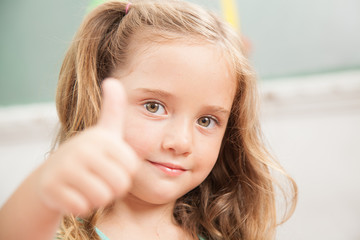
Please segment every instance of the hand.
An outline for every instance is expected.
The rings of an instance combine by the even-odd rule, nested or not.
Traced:
[[[104,81],[103,86],[103,102],[98,123],[93,127],[86,130],[65,142],[52,154],[39,170],[40,174],[38,191],[41,200],[48,207],[62,213],[71,213],[75,215],[85,214],[94,208],[104,206],[112,201],[125,195],[131,186],[132,180],[132,176],[136,171],[139,161],[138,157],[131,147],[123,140],[123,122],[126,106],[126,95],[119,81],[114,79],[109,79]]]

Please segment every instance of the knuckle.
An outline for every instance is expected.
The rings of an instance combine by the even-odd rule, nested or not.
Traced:
[[[90,204],[86,201],[79,201],[77,202],[72,202],[70,206],[69,207],[69,212],[70,212],[76,215],[86,214],[90,209]]]
[[[117,181],[115,186],[114,184],[114,192],[118,198],[119,197],[123,196],[127,193],[131,186],[132,181],[131,180],[130,176],[125,174],[120,175],[122,176],[118,176],[118,180]]]
[[[131,160],[130,168],[130,172],[131,176],[133,176],[137,173],[138,169],[140,166],[140,162],[137,156],[135,155],[134,155]]]
[[[97,192],[98,193],[94,195],[96,196],[92,199],[93,206],[95,207],[99,207],[107,205],[107,204],[113,200],[114,196],[113,192],[109,189],[107,188],[105,188],[101,190]]]
[[[129,145],[128,147],[124,149],[124,161],[126,169],[131,176],[132,176],[136,173],[138,168],[139,168],[140,163],[139,159],[137,155],[134,151]]]
[[[122,186],[121,189],[121,194],[125,194],[130,188],[131,184],[131,180],[130,177],[124,177],[124,178],[121,185]]]
[[[110,189],[106,189],[102,195],[102,200],[101,198],[100,206],[101,206],[105,205],[111,201],[112,201],[113,197],[113,193]]]

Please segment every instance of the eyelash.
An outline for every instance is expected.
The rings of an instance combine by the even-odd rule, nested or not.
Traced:
[[[146,110],[147,111],[152,114],[158,115],[162,115],[164,114],[159,114],[157,113],[159,109],[158,109],[154,112],[150,111],[148,108],[148,106],[153,105],[158,106],[156,107],[161,107],[163,109],[164,113],[166,113],[166,109],[164,105],[158,102],[154,101],[148,101],[143,104],[143,105]]]
[[[203,128],[208,128],[212,121],[216,125],[210,128],[214,128],[216,126],[221,126],[221,124],[219,120],[215,117],[211,115],[204,115],[206,116],[201,116],[201,117],[196,120],[198,121],[196,121],[199,126]],[[154,112],[150,111],[148,108],[149,105],[152,104],[153,104],[159,107],[159,106],[163,109],[164,113],[166,113],[166,109],[164,105],[156,101],[148,101],[142,104],[144,105],[145,110],[151,114],[160,115],[164,115],[162,114],[157,114],[158,109]],[[203,126],[200,124],[200,120],[207,118],[211,121],[209,125],[207,126]]]
[[[214,128],[216,126],[220,126],[220,124],[219,120],[215,117],[210,115],[211,116],[203,116],[199,118],[198,117],[197,123],[198,123],[200,127],[207,128]],[[211,122],[210,123],[208,126],[203,126],[200,124],[200,120],[203,119],[206,118],[207,118],[211,121],[216,125],[212,127],[207,127],[211,125]]]

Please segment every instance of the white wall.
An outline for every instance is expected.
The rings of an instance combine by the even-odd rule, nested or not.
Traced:
[[[312,76],[290,79],[280,79],[261,83],[261,90],[264,101],[262,119],[265,134],[279,160],[295,179],[299,187],[299,201],[297,209],[293,217],[279,229],[278,239],[283,240],[308,239],[306,240],[331,239],[351,240],[360,239],[360,97],[360,72],[345,72],[328,75]],[[4,108],[0,109],[0,206],[31,170],[43,161],[51,145],[56,127],[56,112],[53,104],[42,104]]]
[[[50,149],[56,131],[57,121],[56,111],[54,104],[35,104],[37,105],[16,106],[0,108],[0,174],[1,178],[0,185],[0,206],[5,200],[27,175],[44,160],[47,153]]]
[[[268,82],[262,87],[265,98],[263,120],[264,131],[274,151],[283,165],[295,179],[299,188],[299,200],[297,209],[292,218],[279,229],[279,239],[288,240],[317,240],[321,239],[332,240],[351,240],[360,239],[360,87],[360,72],[349,72],[329,75],[304,77],[296,79],[289,79],[285,82],[281,81]]]

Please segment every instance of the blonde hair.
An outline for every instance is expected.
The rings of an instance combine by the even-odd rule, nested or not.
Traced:
[[[133,52],[129,46],[135,42],[134,35],[139,36],[148,29],[149,37],[141,40],[147,44],[152,44],[156,41],[177,41],[185,38],[209,42],[220,47],[228,58],[237,82],[237,89],[228,124],[223,140],[218,159],[212,171],[206,179],[196,188],[177,200],[174,210],[174,218],[183,229],[194,237],[201,236],[207,239],[221,239],[266,240],[275,238],[275,229],[279,222],[285,221],[292,213],[296,204],[297,194],[296,184],[268,152],[261,134],[258,116],[258,96],[255,77],[244,55],[240,38],[231,27],[214,14],[190,3],[178,1],[134,1],[125,15],[126,2],[115,1],[102,4],[92,11],[83,22],[64,60],[60,73],[56,101],[61,127],[58,136],[58,143],[95,124],[98,118],[101,102],[101,83],[103,79],[112,75],[127,64]],[[70,215],[63,219],[59,233],[60,239],[99,239],[94,230],[98,217],[104,214],[104,209],[100,209],[80,221]],[[289,204],[285,206],[287,210],[282,219],[278,219],[276,207],[278,188],[282,190],[283,196]],[[291,187],[286,190],[274,176],[274,172],[284,176],[285,180],[280,182]]]

